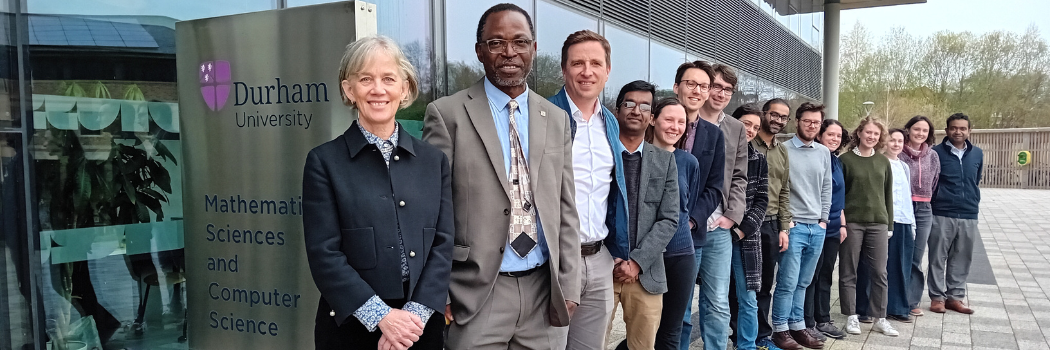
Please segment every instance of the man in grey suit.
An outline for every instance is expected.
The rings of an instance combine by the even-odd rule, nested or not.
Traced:
[[[724,350],[727,346],[730,317],[729,290],[732,254],[732,236],[730,229],[741,222],[746,208],[745,192],[747,185],[747,141],[743,124],[734,118],[728,118],[724,111],[730,101],[738,80],[732,68],[716,63],[712,68],[714,72],[709,90],[709,98],[700,110],[701,119],[717,126],[724,134],[725,148],[724,187],[722,193],[722,201],[709,218],[705,226],[708,232],[702,251],[697,252],[701,257],[699,274],[702,282],[699,300],[700,327],[705,350]]]
[[[663,294],[668,291],[663,258],[663,251],[678,229],[679,194],[677,164],[673,154],[643,141],[646,129],[650,126],[655,87],[647,82],[638,80],[626,84],[617,95],[616,117],[620,131],[619,139],[623,146],[622,153],[628,216],[628,237],[607,236],[605,242],[614,258],[613,280],[614,302],[623,305],[623,317],[626,323],[626,342],[629,349],[653,349],[662,314]],[[621,195],[610,196],[610,201],[621,201]],[[619,187],[610,191],[619,192]],[[610,318],[609,333],[612,324]]]
[[[475,51],[485,70],[485,77],[468,89],[435,101],[427,107],[422,138],[447,154],[452,168],[455,231],[449,301],[444,314],[452,321],[446,344],[449,349],[551,349],[555,333],[551,327],[566,327],[580,298],[580,261],[579,222],[575,205],[570,126],[564,111],[528,89],[526,82],[536,51],[534,26],[527,12],[513,4],[500,4],[488,9],[480,18]]]

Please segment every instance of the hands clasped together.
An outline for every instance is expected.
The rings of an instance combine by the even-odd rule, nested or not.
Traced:
[[[634,260],[625,260],[618,258],[614,258],[614,263],[613,275],[614,281],[624,284],[628,284],[637,282],[641,270],[639,265]]]
[[[420,318],[414,314],[410,312],[398,309],[393,309],[380,321],[378,326],[383,334],[378,343],[378,350],[405,350],[412,346],[422,335],[425,326]]]

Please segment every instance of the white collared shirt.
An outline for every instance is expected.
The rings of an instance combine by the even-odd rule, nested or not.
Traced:
[[[609,231],[606,222],[610,189],[613,174],[614,160],[606,132],[605,120],[600,105],[595,101],[594,111],[588,120],[583,119],[581,110],[574,104],[571,98],[567,98],[570,108],[571,116],[576,122],[577,128],[572,147],[576,205],[580,221],[580,243],[588,243],[604,240]]]
[[[949,142],[950,148],[952,153],[956,156],[957,156],[960,161],[961,162],[964,155],[967,147],[965,146],[961,149],[956,147],[953,143]]]

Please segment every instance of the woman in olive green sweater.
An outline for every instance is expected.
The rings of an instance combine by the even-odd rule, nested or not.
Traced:
[[[860,334],[859,317],[857,310],[857,268],[862,262],[869,268],[870,286],[870,298],[867,316],[878,319],[871,329],[892,336],[900,335],[886,319],[887,297],[887,270],[888,238],[892,233],[893,222],[892,169],[889,160],[878,151],[886,144],[887,134],[885,124],[868,116],[862,120],[851,136],[851,148],[840,157],[846,190],[844,213],[849,222],[845,223],[848,233],[840,248],[839,284],[841,310],[847,317],[846,332],[852,334]]]

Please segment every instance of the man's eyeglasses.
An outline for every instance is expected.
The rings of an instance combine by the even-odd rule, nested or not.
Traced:
[[[821,122],[820,120],[799,120],[799,123],[803,125],[809,127],[813,127],[818,126],[822,123]]]
[[[529,39],[516,39],[512,40],[494,39],[490,39],[477,44],[487,48],[490,53],[495,54],[505,53],[508,42],[515,53],[524,53],[528,52],[533,41]]]
[[[679,84],[684,87],[688,90],[693,90],[699,88],[699,92],[708,92],[711,86],[707,83],[699,83],[695,81],[691,80],[682,80]]]
[[[767,112],[767,116],[772,120],[778,120],[776,121],[786,122],[788,119],[788,115],[783,115],[776,112]]]
[[[638,107],[641,112],[651,112],[651,105],[645,103],[639,104],[632,101],[625,101],[619,106],[624,109],[629,110]]]
[[[725,96],[731,96],[734,92],[734,88],[732,87],[724,87],[720,85],[716,84],[711,84],[710,89],[711,94],[717,94],[724,93]]]

